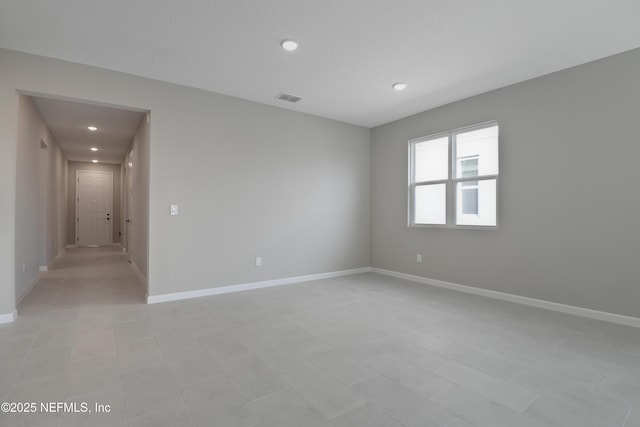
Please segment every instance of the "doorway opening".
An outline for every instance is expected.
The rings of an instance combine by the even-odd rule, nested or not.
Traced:
[[[66,272],[71,265],[86,271],[96,265],[95,260],[85,254],[94,249],[96,254],[125,257],[138,280],[147,290],[148,264],[148,225],[150,114],[148,110],[109,105],[103,103],[52,96],[29,92],[19,91],[16,191],[15,282],[16,307],[25,298],[38,282],[52,275],[61,280],[57,265]],[[85,255],[69,262],[69,258],[78,253],[76,247]]]

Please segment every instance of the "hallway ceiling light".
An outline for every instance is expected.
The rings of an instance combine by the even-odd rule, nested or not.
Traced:
[[[403,91],[407,86],[407,84],[403,82],[397,82],[392,85],[393,89],[394,89],[397,91]]]
[[[98,160],[94,160],[96,159],[92,160],[93,163],[98,163]]]
[[[88,130],[93,131],[97,131],[98,128],[92,125],[91,125],[87,127]]]
[[[286,39],[281,42],[281,44],[282,48],[288,51],[295,51],[298,47],[298,43],[292,40]]]
[[[90,150],[95,152],[98,151],[98,148],[94,147],[91,147]]]

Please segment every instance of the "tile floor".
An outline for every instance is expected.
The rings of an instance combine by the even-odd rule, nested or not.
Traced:
[[[439,289],[372,274],[360,275],[155,305],[144,305],[144,289],[117,248],[71,249],[19,305],[17,322],[0,326],[0,401],[28,403],[52,402],[85,403],[92,413],[44,413],[0,414],[0,426],[116,426],[326,427],[439,426],[455,427],[640,426],[640,330]],[[109,405],[110,412],[96,412],[95,404]]]

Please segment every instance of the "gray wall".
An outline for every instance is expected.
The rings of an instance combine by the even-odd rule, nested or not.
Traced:
[[[20,95],[16,97],[19,105],[17,139],[17,174],[15,181],[17,198],[15,208],[15,263],[10,267],[15,275],[15,297],[20,298],[38,276],[40,266],[47,266],[64,247],[66,227],[66,159],[43,120],[34,102],[29,96]],[[41,148],[41,140],[47,145],[46,149]],[[13,310],[3,312],[8,313]]]
[[[76,171],[81,170],[95,171],[112,172],[113,176],[113,187],[112,191],[113,197],[113,216],[112,227],[113,243],[117,243],[121,242],[119,234],[121,229],[121,176],[120,165],[106,164],[84,162],[68,161],[68,178],[67,189],[68,193],[67,202],[67,210],[69,214],[67,218],[67,227],[66,244],[71,245],[76,245],[75,229],[76,195]]]
[[[18,124],[19,99],[16,89],[150,110],[153,118],[149,129],[149,230],[148,267],[149,295],[153,295],[373,265],[377,267],[473,286],[638,317],[640,264],[637,257],[640,247],[638,180],[635,168],[640,151],[635,123],[640,114],[640,50],[634,51],[488,93],[370,130],[202,91],[85,66],[0,49],[3,77],[0,81],[0,200],[7,201],[0,213],[0,314],[13,311],[17,287],[28,286],[30,276],[21,276],[21,257],[33,259],[32,276],[44,255],[30,235],[39,216],[29,217],[30,188],[42,188],[28,176],[24,158],[32,158],[17,141],[26,140]],[[500,229],[489,231],[406,228],[407,140],[416,137],[494,119],[501,125]],[[169,204],[180,204],[180,216],[169,217]],[[263,267],[253,267],[255,255],[263,256]],[[423,253],[423,264],[414,262],[417,253]]]
[[[5,209],[0,210],[0,314],[13,311],[14,292],[15,192],[17,122],[17,89],[151,111],[149,201],[149,294],[154,295],[369,266],[370,194],[370,130],[221,95],[110,71],[1,49],[2,78],[0,82],[0,200],[6,201]],[[180,216],[170,217],[168,206],[173,203],[180,205]],[[254,267],[255,255],[263,256],[263,267]]]
[[[372,223],[371,264],[375,267],[503,292],[631,316],[640,316],[640,179],[637,170],[640,148],[637,125],[640,114],[640,49],[477,96],[372,129]],[[499,230],[407,229],[407,140],[489,120],[497,120],[500,126]],[[423,253],[423,264],[416,263],[416,253]]]

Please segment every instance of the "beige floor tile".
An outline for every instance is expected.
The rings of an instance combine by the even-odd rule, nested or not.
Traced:
[[[17,383],[34,380],[60,374],[68,371],[71,358],[71,347],[50,347],[46,348],[31,349],[26,357],[16,380]]]
[[[374,371],[361,363],[349,358],[343,354],[329,346],[324,346],[312,349],[304,353],[307,360],[320,368],[320,369],[347,385],[352,385],[359,382],[376,375]]]
[[[303,398],[297,393],[290,389],[286,389],[249,403],[249,407],[258,417],[261,421],[261,425],[265,427],[297,427],[301,426],[310,427],[331,427],[331,425],[323,415],[314,408]]]
[[[287,388],[287,384],[259,358],[253,355],[248,355],[235,358],[220,362],[220,366],[225,375],[242,395],[246,401],[254,400]]]
[[[500,379],[466,366],[454,361],[451,361],[434,372],[446,379],[467,389],[490,399],[517,412],[522,412],[538,395],[538,394],[518,385],[504,381]]]
[[[128,419],[128,427],[192,427],[193,423],[189,414],[183,402],[177,402],[169,405],[165,408],[159,410],[159,411]]]
[[[403,427],[403,425],[396,420],[392,418],[387,414],[371,403],[367,403],[367,404],[360,406],[332,419],[331,421],[334,427]]]
[[[531,417],[528,413],[519,413],[495,402],[478,394],[458,386],[449,389],[432,399],[432,402],[440,407],[444,408],[458,417],[468,422],[477,427],[559,427],[555,424]]]
[[[328,418],[332,418],[365,403],[365,401],[356,394],[349,388],[342,383],[325,373],[313,364],[306,364],[284,375],[283,379],[295,390],[314,406],[319,411]]]
[[[225,377],[217,377],[212,379],[194,384],[181,389],[182,395],[196,427],[210,427],[214,420],[217,425],[228,427],[253,427],[260,421],[247,406],[246,402],[239,393]]]
[[[160,304],[145,305],[145,289],[118,247],[70,249],[20,303],[16,322],[0,326],[0,398],[11,401],[81,401],[90,399],[114,406],[110,415],[95,417],[84,414],[0,414],[0,426],[117,426],[212,425],[250,427],[280,427],[290,425],[377,426],[506,427],[593,425],[640,427],[640,329],[632,328],[459,293],[374,274],[363,274]]]
[[[177,385],[181,387],[215,377],[223,374],[217,362],[209,353],[199,346],[193,346],[170,352],[165,353],[164,357],[167,368]]]
[[[383,354],[375,355],[363,360],[362,363],[369,367],[380,374],[400,383],[409,389],[428,399],[451,387],[453,384],[443,378],[392,355],[384,353]]]
[[[75,398],[109,389],[120,388],[120,382],[119,373],[116,360],[114,356],[99,357],[71,362],[68,375],[68,381],[67,398]]]
[[[122,375],[122,390],[127,418],[131,418],[150,413],[155,412],[181,400],[176,384],[165,366],[154,366],[139,369]]]
[[[426,399],[397,382],[382,376],[376,376],[355,385],[352,389],[361,396],[407,427],[438,427],[445,426],[455,418],[452,414],[430,402]]]

